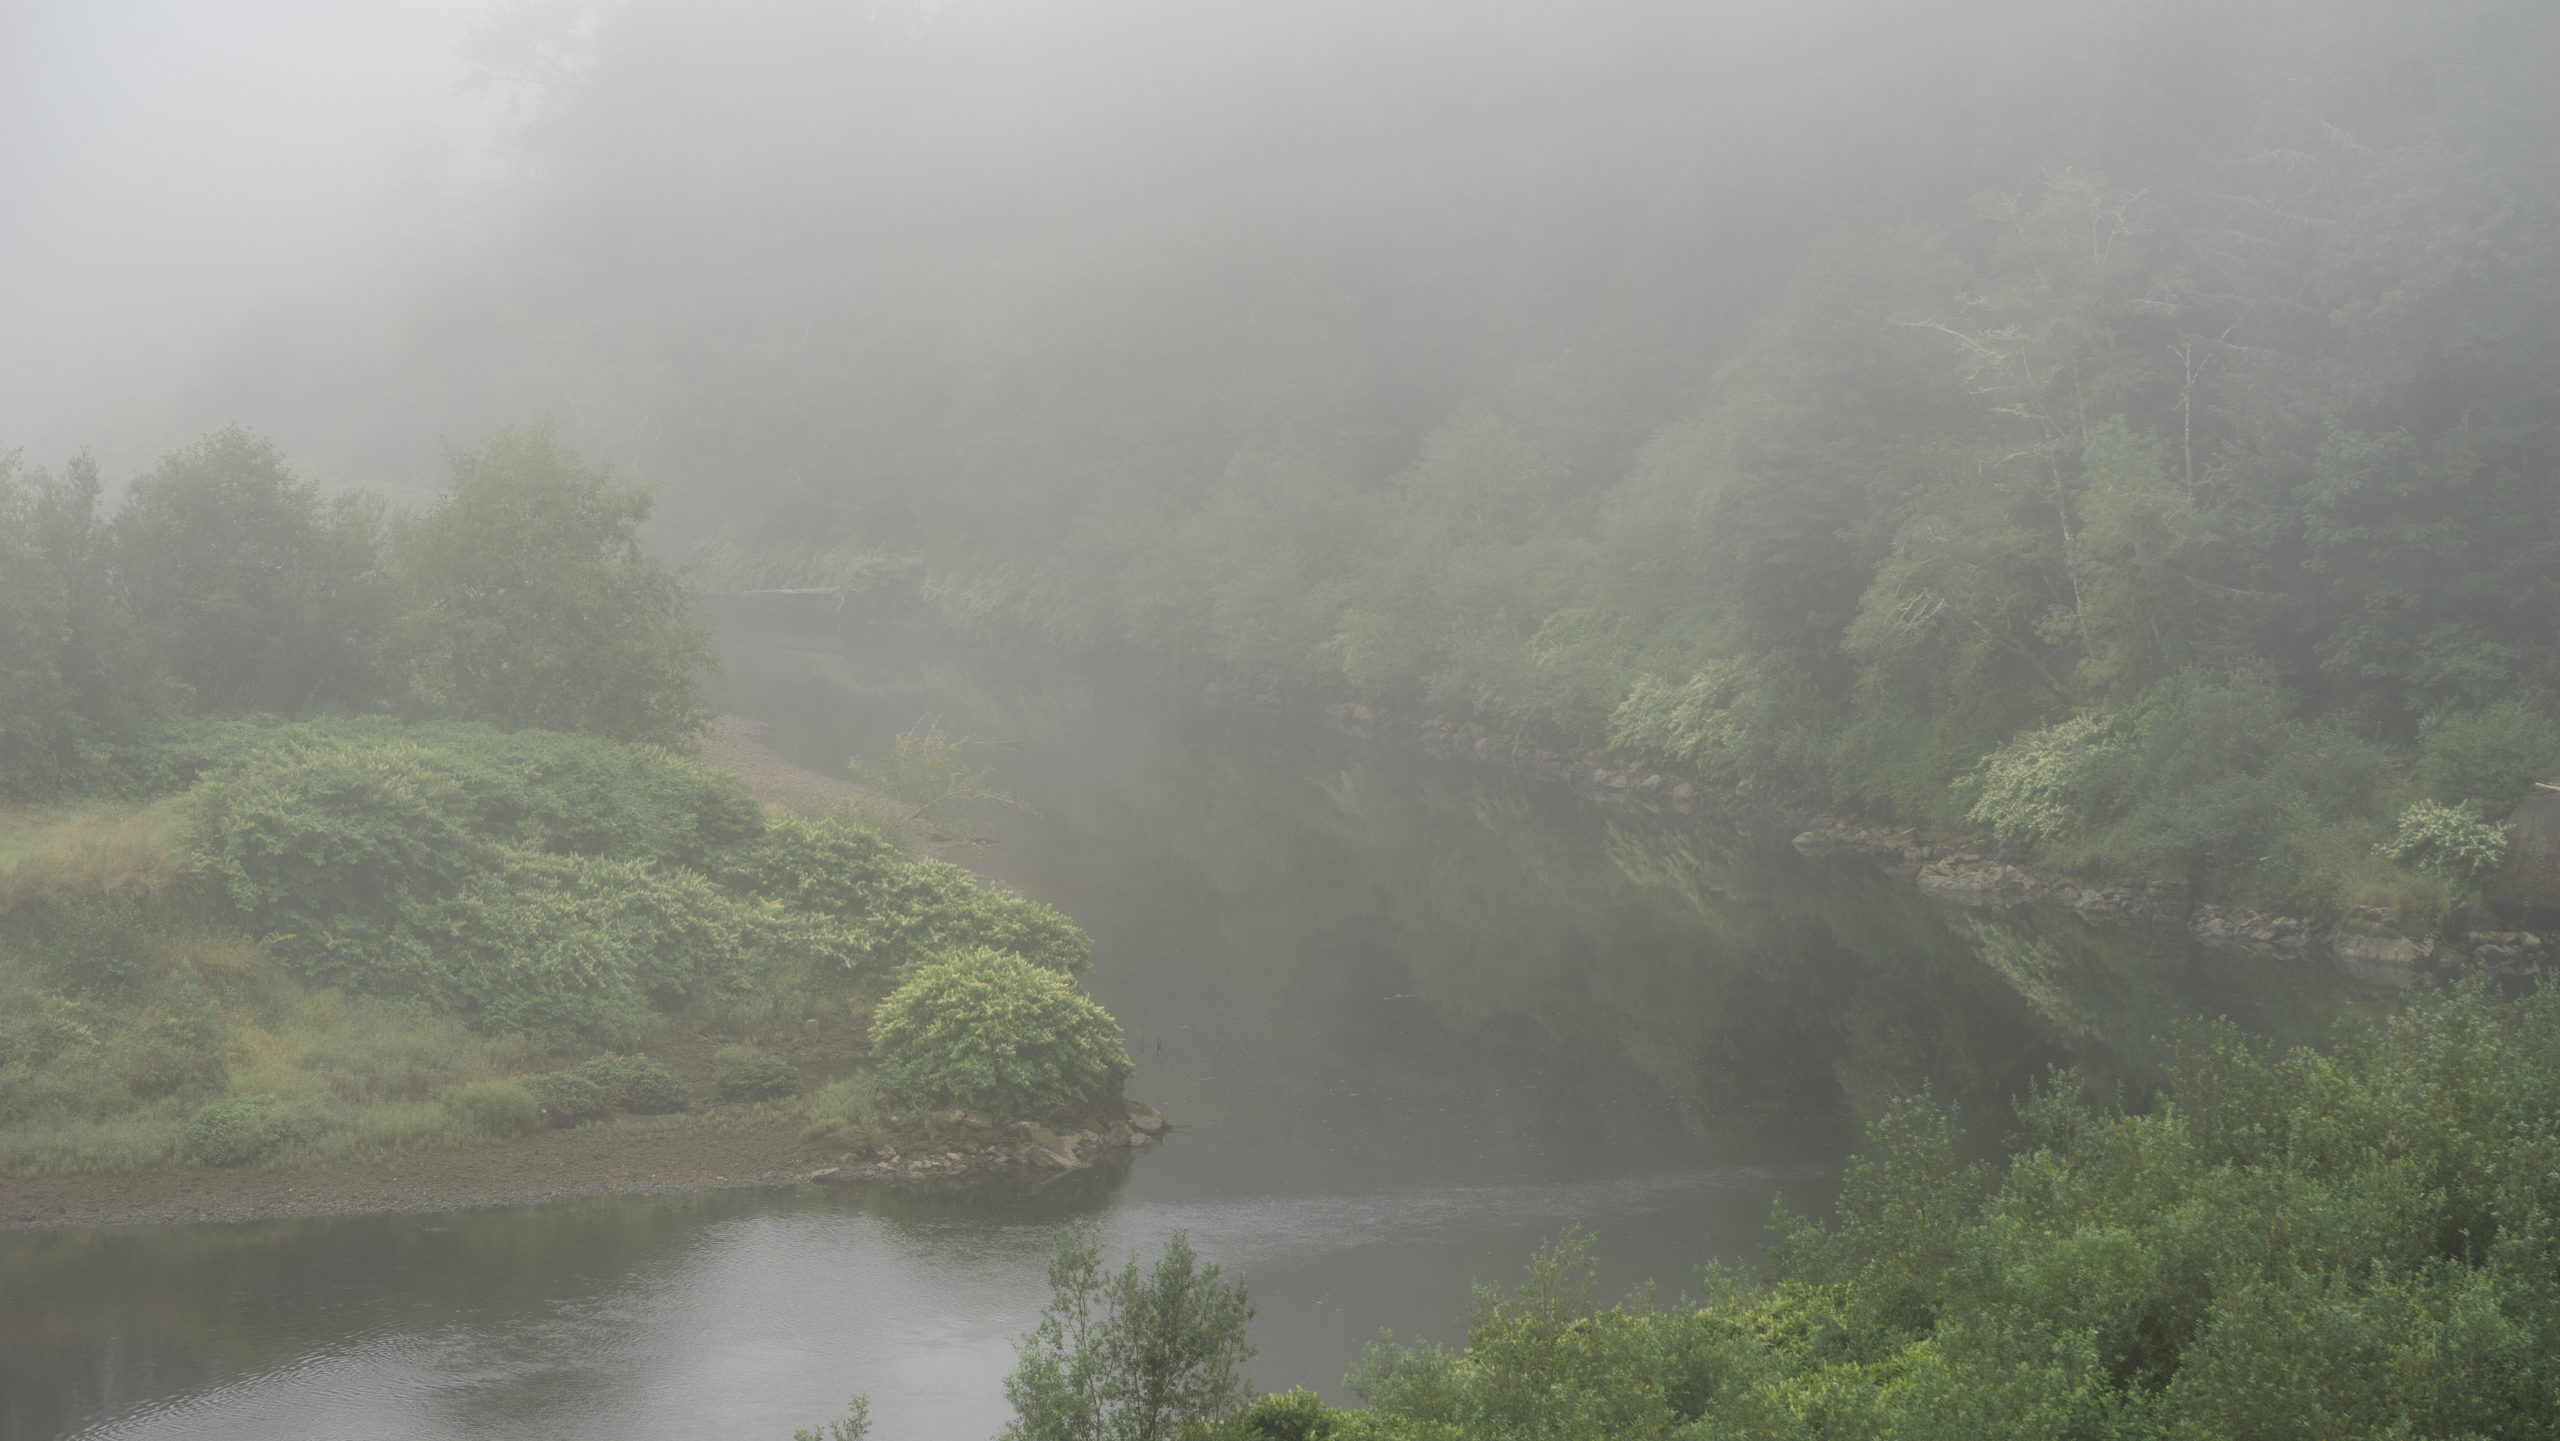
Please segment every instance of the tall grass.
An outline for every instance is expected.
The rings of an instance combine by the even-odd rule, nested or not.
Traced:
[[[180,839],[180,817],[173,806],[159,805],[137,810],[126,808],[0,808],[0,917],[30,904],[65,903],[115,896],[148,899],[180,883],[191,873]]]

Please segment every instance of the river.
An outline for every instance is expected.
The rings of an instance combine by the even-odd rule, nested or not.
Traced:
[[[1129,1093],[1164,1109],[1180,1132],[1124,1178],[1084,1179],[1024,1198],[871,1196],[814,1188],[608,1199],[456,1214],[0,1234],[0,1438],[774,1438],[839,1412],[848,1391],[868,1390],[880,1439],[992,1437],[1012,1347],[1046,1299],[1042,1265],[1060,1223],[1097,1220],[1116,1255],[1179,1230],[1252,1289],[1257,1382],[1345,1394],[1339,1381],[1379,1331],[1459,1341],[1471,1282],[1513,1279],[1536,1244],[1572,1225],[1596,1235],[1605,1294],[1649,1280],[1676,1296],[1704,1263],[1749,1261],[1775,1199],[1822,1211],[1867,1117],[1920,1085],[1964,1108],[1978,1149],[1996,1149],[2014,1096],[2058,1065],[2139,1096],[2168,1034],[2185,1018],[2219,1014],[2283,1039],[2316,1037],[2348,1000],[2321,967],[2201,952],[2095,931],[2066,914],[1973,912],[1923,897],[1864,861],[1799,858],[1780,832],[1610,808],[1503,769],[1335,732],[1300,711],[1225,708],[1143,677],[964,648],[810,612],[728,616],[728,702],[804,765],[832,770],[929,715],[986,744],[973,750],[1026,807],[983,816],[991,841],[963,862],[1078,919],[1096,938],[1092,993],[1124,1023],[1138,1068]]]

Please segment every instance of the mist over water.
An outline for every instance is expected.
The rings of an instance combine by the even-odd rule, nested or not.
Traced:
[[[2198,959],[2034,915],[1983,918],[1932,902],[1862,867],[1819,863],[1721,823],[1615,814],[1506,771],[1334,733],[1299,716],[1214,707],[1132,676],[965,648],[917,631],[845,629],[823,608],[745,608],[725,632],[732,704],[807,765],[830,767],[930,713],[981,739],[1027,812],[993,812],[971,866],[1077,915],[1097,938],[1092,992],[1123,1024],[1140,1067],[1128,1086],[1181,1129],[1123,1177],[1082,1177],[1027,1197],[866,1197],[812,1189],[583,1201],[479,1213],[0,1235],[0,1291],[46,1299],[0,1339],[0,1433],[118,1437],[782,1436],[868,1389],[884,1435],[992,1435],[1007,1415],[998,1383],[1047,1295],[1043,1271],[1057,1223],[1098,1216],[1114,1257],[1187,1229],[1198,1251],[1246,1279],[1258,1306],[1256,1380],[1328,1393],[1381,1329],[1457,1343],[1471,1283],[1514,1280],[1532,1249],[1572,1226],[1597,1235],[1602,1293],[1689,1291],[1697,1266],[1755,1256],[1773,1196],[1818,1214],[1871,1108],[1924,1083],[1962,1104],[1986,1150],[2006,1131],[2006,1101],[2057,1063],[2140,1086],[2180,1017],[2223,1012],[2275,1036],[2316,1035],[2341,998],[2298,966]]]
[[[782,1436],[869,1390],[885,1436],[988,1434],[1059,1223],[1098,1218],[1115,1253],[1180,1232],[1255,1288],[1262,1384],[1336,1384],[1380,1327],[1456,1343],[1469,1296],[1568,1225],[1597,1234],[1606,1295],[1754,1254],[1774,1195],[1819,1214],[1865,1126],[1924,1089],[1993,1157],[2019,1095],[2060,1071],[2141,1113],[2180,1030],[2219,1016],[2269,1046],[2317,1040],[2355,1006],[2340,967],[2420,982],[2549,966],[2560,871],[2560,21],[2549,0],[14,0],[0,13],[0,843],[0,1001],[0,1162],[39,1174],[471,1143],[557,1121],[567,1039],[791,1040],[930,965],[1090,970],[1174,1139],[1124,1177],[1076,1176],[1026,1197],[743,1192],[421,1217],[0,1235],[0,1436]],[[1040,956],[873,952],[870,906],[926,873],[881,839],[758,826],[752,801],[668,752],[706,715],[711,616],[726,707],[830,776],[939,720],[1019,799],[965,864],[1052,908]],[[2384,1248],[2285,1274],[2371,1281],[2318,1370],[2153,1321],[2256,1312],[2201,1249],[2106,1303],[2149,1360],[2053,1405],[2283,1412],[2368,1376],[2406,1296],[2536,1274],[2481,1218],[2525,1211],[2516,1151],[2448,1161],[2435,1221],[2346,1226],[2305,1200],[2283,1223]],[[1605,807],[1489,759],[1518,746],[1913,831],[1945,862],[2101,883],[2299,960],[2096,930],[2058,909],[1951,908],[1861,858],[1806,859],[1769,822]],[[260,838],[189,832],[179,811],[293,773],[275,824],[372,833],[333,766],[511,796],[484,815],[447,796],[401,821],[472,861],[181,896],[191,866],[246,877]],[[2547,1370],[2498,1359],[2329,1428],[2504,1435],[2467,1406],[2547,1407]],[[803,903],[725,872],[748,842],[871,854],[882,890]],[[2085,1236],[2193,1239],[2104,1195],[2020,1276],[2070,1275]],[[1993,1308],[2081,1374],[2080,1285]],[[2427,1365],[2553,1351],[2560,1310],[2514,1307],[2498,1345],[2437,1344]],[[1327,708],[1470,736],[1474,763],[1326,727]],[[742,936],[787,911],[791,940],[704,946],[624,919],[658,905]],[[2547,1114],[2532,1065],[2481,1064],[2502,1114]],[[1779,1371],[1890,1388],[1866,1359],[1792,1355]],[[1947,1416],[2027,1372],[2003,1362],[1949,1382]],[[946,911],[1029,912],[947,884]],[[594,820],[573,839],[506,809]]]

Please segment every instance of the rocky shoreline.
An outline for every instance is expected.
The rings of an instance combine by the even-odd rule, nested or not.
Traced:
[[[2192,905],[2183,886],[2124,879],[2094,879],[2034,871],[1998,857],[1995,848],[1979,837],[1868,824],[1795,805],[1744,782],[1727,787],[1586,751],[1558,751],[1476,725],[1400,717],[1359,703],[1339,702],[1324,708],[1328,724],[1354,734],[1407,736],[1432,753],[1504,765],[1571,788],[1602,804],[1670,815],[1726,814],[1793,831],[1793,848],[1808,856],[1859,856],[1873,860],[1929,895],[1971,907],[2059,906],[2095,923],[2185,935],[2210,948],[2327,962],[2360,985],[2392,990],[2470,969],[2501,976],[2530,974],[2560,956],[2560,933],[2474,929],[2457,935],[2404,926],[2387,909],[2365,908],[2333,922],[2208,902]],[[1212,686],[1211,700],[1255,698],[1228,696]]]
[[[1044,1183],[1074,1171],[1127,1163],[1162,1146],[1170,1128],[1162,1114],[1141,1103],[1122,1101],[1079,1117],[1076,1128],[1054,1130],[1026,1120],[1000,1125],[986,1113],[955,1109],[934,1114],[922,1130],[907,1133],[861,1153],[845,1152],[836,1164],[816,1170],[801,1178],[814,1183],[849,1186],[889,1182],[1012,1179]]]

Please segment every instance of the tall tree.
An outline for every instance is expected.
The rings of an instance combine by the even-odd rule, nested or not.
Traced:
[[[693,590],[641,548],[638,532],[652,509],[651,493],[582,463],[545,424],[493,433],[479,449],[452,454],[454,485],[431,512],[396,526],[394,562],[402,603],[401,638],[416,702],[434,713],[665,745],[697,731],[709,715],[702,680],[713,664],[707,628],[692,612]]]
[[[234,426],[169,455],[136,482],[112,526],[122,587],[155,669],[190,692],[195,708],[220,715],[262,711],[285,713],[376,703],[386,688],[384,658],[393,602],[382,576],[382,506],[355,494],[324,502],[316,485],[294,478],[270,442]]]

